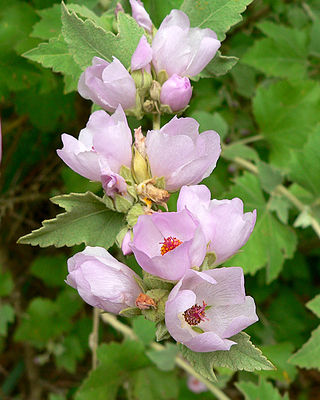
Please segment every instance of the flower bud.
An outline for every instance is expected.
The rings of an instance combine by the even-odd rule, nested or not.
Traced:
[[[187,77],[181,77],[175,73],[164,83],[161,90],[160,99],[161,103],[167,105],[171,107],[172,111],[176,111],[184,109],[189,103],[190,99],[192,95],[192,89],[190,81]]]
[[[122,310],[126,308],[135,306],[135,301],[141,291],[135,279],[138,276],[129,268],[115,259],[104,249],[100,247],[87,247],[84,251],[76,254],[68,260],[68,269],[69,273],[65,282],[79,291],[79,295],[83,298],[83,300],[92,306],[110,312],[117,314]]]
[[[160,100],[161,87],[160,83],[154,80],[152,83],[150,90],[150,95],[153,100],[158,101]]]
[[[137,21],[138,24],[149,32],[153,31],[152,30],[152,22],[149,15],[145,9],[141,0],[130,0],[130,4],[132,9],[132,14],[133,18]]]

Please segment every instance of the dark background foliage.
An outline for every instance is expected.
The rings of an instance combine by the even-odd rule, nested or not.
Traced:
[[[216,198],[241,197],[248,210],[258,209],[258,220],[254,233],[243,251],[225,264],[243,266],[246,273],[247,292],[256,299],[260,322],[246,330],[278,370],[250,373],[218,369],[219,384],[232,399],[281,398],[280,393],[288,392],[291,399],[318,399],[320,390],[320,366],[319,297],[311,303],[307,303],[319,293],[319,251],[320,197],[320,118],[319,60],[320,56],[320,1],[255,0],[243,14],[243,20],[230,30],[222,46],[222,54],[239,57],[240,61],[227,75],[193,82],[194,96],[186,114],[199,119],[202,130],[216,129],[224,140],[222,157],[213,173],[205,182]],[[91,360],[88,337],[92,329],[92,309],[82,302],[77,293],[64,283],[67,257],[83,248],[41,248],[15,244],[18,238],[39,226],[42,220],[55,217],[59,209],[47,199],[60,193],[92,191],[98,194],[99,186],[79,176],[63,165],[54,150],[61,147],[60,134],[64,132],[77,136],[87,122],[91,105],[75,92],[76,83],[70,77],[55,73],[21,55],[42,42],[58,35],[60,31],[60,4],[52,0],[0,0],[0,103],[3,143],[0,183],[1,187],[0,208],[1,223],[0,276],[0,399],[17,400],[109,399],[210,399],[214,396],[208,393],[196,395],[187,390],[185,374],[177,368],[169,372],[157,369],[145,354],[145,347],[153,337],[152,328],[139,319],[134,325],[140,342],[122,342],[122,336],[111,327],[100,325],[100,342],[106,342],[99,349],[100,368],[83,384],[90,370]],[[156,25],[174,8],[180,8],[181,0],[145,0],[145,4]],[[115,3],[107,0],[75,0],[69,3],[84,5],[100,16]],[[150,128],[150,119],[141,121],[144,130]],[[113,13],[103,23],[112,25]],[[130,118],[131,127],[136,127],[140,123]],[[111,252],[121,258],[115,246]],[[169,206],[174,209],[174,195]],[[128,262],[135,265],[131,257]]]

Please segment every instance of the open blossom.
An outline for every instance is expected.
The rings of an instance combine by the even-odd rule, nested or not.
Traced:
[[[116,193],[124,193],[126,190],[126,184],[123,178],[119,174],[119,170],[122,165],[130,167],[132,155],[131,147],[132,143],[132,135],[127,123],[126,117],[120,105],[111,117],[103,110],[96,111],[90,117],[86,127],[80,131],[79,138],[77,139],[67,134],[62,134],[63,148],[56,151],[59,157],[72,169],[79,174],[93,181],[100,181],[106,191],[107,195],[112,196]]]
[[[180,76],[194,76],[198,74],[202,71],[215,55],[221,44],[216,35],[211,29],[190,28],[190,22],[188,16],[183,12],[179,10],[172,10],[168,16],[162,22],[152,42],[153,58],[152,62],[157,72],[165,70],[169,76],[176,74]]]
[[[190,99],[192,95],[192,89],[190,81],[187,77],[181,77],[176,74],[174,74],[162,85],[160,97],[160,102],[171,107],[172,111],[176,111],[181,110],[186,107],[189,103]]]
[[[220,136],[214,131],[210,130],[199,134],[199,124],[194,118],[180,118],[174,117],[170,122],[165,125],[158,131],[148,131],[146,139],[146,151],[150,165],[152,176],[157,177],[164,177],[167,190],[173,192],[179,189],[184,185],[198,184],[201,180],[209,176],[215,167],[221,151],[220,144]]]
[[[136,89],[134,80],[126,69],[117,58],[113,57],[113,61],[110,63],[98,57],[94,57],[92,61],[92,66],[89,67],[81,74],[78,85],[78,90],[81,96],[92,101],[108,111],[111,112],[115,111],[120,104],[124,110],[135,107],[136,101]]]
[[[185,272],[192,267],[201,265],[205,256],[206,250],[206,245],[204,235],[198,224],[187,210],[179,212],[171,212],[155,213],[151,215],[142,215],[138,218],[138,222],[133,228],[133,241],[131,245],[132,250],[140,266],[146,271],[152,274],[168,280],[177,280],[184,276]]]
[[[130,0],[130,4],[132,9],[132,15],[133,17],[139,25],[145,29],[150,33],[151,33],[152,29],[152,22],[149,15],[145,9],[142,2],[139,0]]]
[[[188,209],[198,220],[206,237],[209,252],[214,252],[216,256],[215,265],[219,265],[237,252],[248,240],[253,230],[256,220],[256,211],[243,213],[243,203],[238,197],[231,200],[210,200],[210,190],[204,185],[195,185],[190,187],[185,186],[181,188],[177,204],[178,211]]]
[[[78,290],[79,294],[83,300],[92,306],[110,312],[117,314],[123,309],[135,306],[135,299],[140,295],[141,290],[135,280],[136,274],[128,267],[118,261],[113,257],[104,249],[100,247],[87,247],[84,251],[76,254],[68,260],[68,269],[69,273],[66,280],[69,285]]]
[[[180,342],[195,352],[207,352],[221,350],[229,350],[231,346],[235,344],[230,338],[258,320],[256,313],[254,300],[249,296],[245,295],[243,270],[239,267],[230,267],[228,268],[218,268],[203,272],[188,270],[184,276],[171,291],[165,306],[165,323],[170,334],[176,341]]]

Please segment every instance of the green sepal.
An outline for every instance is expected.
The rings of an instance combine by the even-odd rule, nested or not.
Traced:
[[[114,211],[116,211],[114,204],[112,200],[109,196],[105,195],[103,197],[104,204],[105,202],[106,207]]]
[[[157,323],[164,320],[165,314],[165,304],[168,298],[170,292],[169,290],[161,289],[153,289],[147,291],[146,294],[154,300],[158,308],[154,309],[150,308],[152,309],[141,310],[142,315],[144,315],[146,319],[147,319],[153,322]]]
[[[168,75],[166,71],[164,70],[160,70],[157,74],[157,80],[162,86],[168,79]]]
[[[142,279],[138,276],[134,276],[134,279],[140,288],[143,293],[146,293],[147,289],[148,290]]]
[[[121,175],[125,180],[127,184],[129,183],[134,184],[134,182],[131,170],[129,167],[122,165],[120,168],[119,175]]]
[[[163,177],[157,178],[159,177],[155,178],[154,186],[160,189],[165,189],[166,187],[165,177]]]
[[[121,249],[122,243],[125,236],[128,231],[128,227],[124,227],[118,234],[116,238],[116,241],[115,242],[120,249]]]
[[[128,308],[121,310],[119,314],[121,316],[131,318],[136,316],[141,315],[141,310],[139,308],[135,307],[128,307]]]
[[[215,253],[214,252],[211,252],[207,253],[203,262],[200,268],[201,271],[204,271],[212,269],[216,267],[215,262],[217,258]]]
[[[144,210],[142,205],[140,204],[134,204],[128,212],[127,217],[126,215],[127,222],[130,228],[132,228],[137,222],[139,216],[144,214]]]
[[[134,179],[136,183],[141,183],[151,178],[150,171],[150,169],[148,165],[148,162],[133,145],[132,148],[133,157],[132,160],[132,172]]]
[[[171,338],[170,337],[170,335],[167,329],[164,321],[162,321],[158,323],[156,327],[156,339],[158,342],[163,340]]]
[[[132,206],[133,202],[133,200],[130,201],[130,200],[118,194],[116,194],[114,198],[114,202],[116,210],[121,213],[127,213]]]
[[[143,272],[143,280],[148,289],[160,289],[171,290],[176,283],[176,282],[163,279],[150,274],[144,271]]]

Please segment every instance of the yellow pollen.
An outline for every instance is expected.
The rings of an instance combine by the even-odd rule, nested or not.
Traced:
[[[175,237],[170,236],[166,238],[164,238],[164,242],[160,242],[161,245],[162,243],[161,250],[161,254],[162,256],[168,252],[171,251],[183,243],[183,242],[178,239]]]

